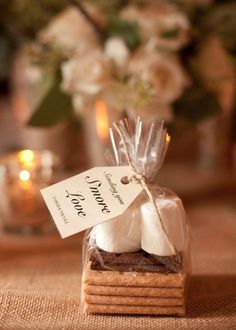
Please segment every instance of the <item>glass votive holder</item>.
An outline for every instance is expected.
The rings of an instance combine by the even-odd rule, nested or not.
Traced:
[[[0,202],[0,219],[3,231],[8,233],[23,234],[42,234],[50,232],[54,227],[50,219],[50,215],[42,198],[40,190],[45,187],[56,182],[57,173],[59,166],[59,159],[51,152],[47,150],[38,151],[28,150],[19,151],[4,155],[0,157],[0,191],[1,195]]]

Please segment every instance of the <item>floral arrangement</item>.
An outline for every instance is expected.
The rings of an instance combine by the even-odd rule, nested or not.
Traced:
[[[184,120],[197,121],[222,111],[230,111],[233,106],[235,90],[235,72],[234,59],[236,47],[236,30],[235,26],[236,4],[226,0],[223,5],[217,1],[205,0],[156,0],[104,1],[100,0],[82,1],[70,0],[70,6],[57,16],[42,30],[38,34],[35,42],[26,48],[32,62],[42,69],[41,80],[47,82],[43,95],[28,124],[35,125],[50,125],[75,114],[71,109],[71,99],[77,114],[81,114],[86,104],[100,96],[105,97],[116,110],[131,115],[139,115],[150,118],[164,119],[170,122],[177,118]]]

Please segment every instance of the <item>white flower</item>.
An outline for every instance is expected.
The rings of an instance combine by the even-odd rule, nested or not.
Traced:
[[[29,62],[27,66],[25,66],[25,75],[26,79],[29,83],[30,84],[34,84],[39,82],[42,77],[42,71],[39,66],[32,64]]]
[[[150,51],[146,49],[142,49],[142,50],[138,52],[130,62],[130,72],[140,77],[145,82],[150,84],[158,103],[163,104],[169,104],[171,103],[180,97],[185,87],[187,87],[189,83],[189,80],[186,73],[180,63],[177,57],[173,54],[160,52]]]
[[[54,43],[54,45],[60,48],[67,53],[74,50],[78,48],[82,50],[95,45],[99,43],[98,37],[92,26],[89,24],[82,14],[80,14],[78,10],[72,7],[69,7],[61,13],[54,18],[45,29],[40,32],[38,38],[42,42],[48,44]]]
[[[110,70],[110,62],[104,55],[100,50],[96,50],[89,53],[85,53],[81,55],[76,55],[68,61],[63,63],[62,68],[62,74],[63,78],[62,83],[62,89],[67,92],[73,95],[74,94],[80,93],[88,95],[95,95],[101,91],[106,83],[109,81],[111,75]]]
[[[137,7],[131,6],[127,7],[122,11],[121,16],[126,20],[133,22],[137,22],[140,29],[140,33],[143,40],[147,40],[151,37],[155,37],[157,40],[160,47],[170,50],[175,51],[179,49],[185,45],[188,41],[189,37],[188,36],[190,27],[189,22],[187,18],[184,14],[177,10],[175,6],[163,1],[157,1],[151,5],[150,4],[143,7]]]
[[[118,37],[114,37],[108,39],[105,44],[104,51],[107,57],[111,59],[118,67],[122,68],[126,65],[129,58],[130,53],[128,48],[122,39]]]

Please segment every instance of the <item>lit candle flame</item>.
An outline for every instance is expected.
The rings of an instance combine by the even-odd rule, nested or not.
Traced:
[[[171,139],[170,135],[167,133],[166,136],[166,142],[169,143]]]
[[[32,184],[31,175],[29,171],[27,170],[21,170],[19,173],[19,187],[30,192],[31,190]]]
[[[29,171],[25,170],[21,170],[19,174],[19,179],[24,182],[29,181],[31,176]]]
[[[96,124],[96,128],[98,135],[101,140],[106,140],[108,137],[109,126],[108,119],[108,112],[107,105],[101,100],[97,100],[95,103],[95,108]]]
[[[18,159],[22,166],[28,168],[33,167],[35,164],[35,155],[33,151],[31,150],[23,150],[18,153]]]

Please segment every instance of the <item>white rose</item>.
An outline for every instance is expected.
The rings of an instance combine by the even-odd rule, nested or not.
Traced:
[[[151,85],[153,92],[157,100],[161,104],[169,104],[179,98],[183,92],[184,88],[189,85],[189,80],[186,73],[180,63],[178,59],[175,55],[168,53],[163,53],[159,52],[149,51],[143,49],[139,52],[138,52],[130,62],[130,72],[139,76],[142,80]]]
[[[130,53],[128,48],[122,39],[118,37],[114,37],[108,39],[105,44],[104,51],[107,57],[111,59],[118,67],[122,68],[126,65],[129,58]]]
[[[63,78],[62,83],[62,89],[67,92],[73,95],[74,94],[80,93],[88,95],[94,95],[100,92],[105,84],[109,81],[110,77],[110,62],[99,49],[90,53],[85,53],[81,55],[76,55],[62,65],[62,74]]]
[[[166,49],[170,50],[175,51],[179,49],[185,45],[188,41],[189,37],[189,30],[190,26],[189,22],[187,18],[183,13],[179,12],[175,6],[165,2],[161,1],[157,1],[151,5],[150,4],[142,7],[137,7],[131,6],[127,7],[121,12],[121,16],[126,20],[137,23],[140,28],[140,33],[143,40],[147,40],[151,37],[156,37],[159,46]]]
[[[91,25],[87,21],[81,13],[76,9],[72,7],[69,7],[53,19],[46,28],[39,33],[38,38],[41,42],[48,44],[54,43],[58,47],[67,53],[68,52],[73,51],[78,48],[83,49],[99,43],[98,36]]]

